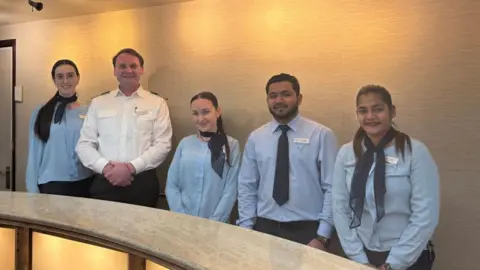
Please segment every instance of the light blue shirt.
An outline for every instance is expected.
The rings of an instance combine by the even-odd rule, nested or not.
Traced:
[[[386,174],[385,215],[377,224],[376,220],[376,210],[373,185],[374,163],[367,181],[365,203],[360,226],[353,229],[349,227],[352,219],[353,213],[349,205],[349,193],[356,161],[352,143],[344,144],[339,151],[335,166],[333,185],[333,201],[335,225],[344,251],[349,258],[360,263],[368,263],[368,259],[364,251],[364,247],[373,251],[390,251],[387,261],[395,269],[403,270],[413,265],[426,247],[428,242],[432,236],[439,220],[439,176],[437,167],[426,146],[417,140],[412,139],[412,152],[409,151],[406,144],[405,159],[402,159],[401,153],[396,153],[395,143],[384,149],[386,160]]]
[[[230,166],[225,162],[222,179],[213,169],[211,163],[211,153],[207,142],[200,141],[196,135],[191,135],[182,139],[177,148],[172,162],[169,168],[166,189],[166,196],[171,211],[205,218],[223,222],[227,222],[237,198],[237,178],[241,159],[238,141],[228,136],[230,151]]]
[[[39,193],[38,185],[47,183],[53,181],[78,181],[90,177],[93,173],[81,164],[75,152],[75,147],[80,135],[80,130],[82,126],[84,118],[88,110],[88,106],[80,106],[73,109],[66,109],[62,121],[56,125],[52,120],[49,139],[45,144],[37,137],[34,131],[34,126],[40,106],[33,111],[30,122],[29,135],[29,148],[26,172],[26,186],[28,192]]]
[[[251,133],[247,141],[243,156],[242,165],[239,176],[239,185],[238,206],[239,214],[238,225],[247,228],[253,228],[257,216],[281,222],[308,220],[320,221],[317,234],[329,238],[332,232],[333,222],[331,200],[331,183],[335,159],[338,148],[336,138],[332,130],[320,124],[297,115],[289,124],[290,129],[287,133],[289,144],[290,180],[289,200],[280,207],[273,198],[273,190],[278,140],[282,132],[278,127],[279,123],[272,121]]]

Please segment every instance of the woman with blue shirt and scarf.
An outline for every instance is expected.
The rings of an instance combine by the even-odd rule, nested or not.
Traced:
[[[240,152],[239,145],[237,140],[225,134],[220,110],[216,96],[209,92],[202,92],[191,98],[191,107],[193,115],[193,120],[198,130],[197,134],[188,136],[182,139],[177,148],[172,162],[169,168],[166,189],[167,200],[171,211],[205,218],[227,223],[237,197],[237,181],[240,159]]]
[[[75,147],[79,137],[82,124],[88,108],[80,105],[77,101],[76,87],[79,81],[79,72],[77,67],[71,60],[59,60],[54,65],[51,72],[52,78],[57,88],[56,94],[44,105],[33,111],[30,123],[28,160],[26,172],[26,184],[28,192],[83,197],[89,197],[89,190],[91,183],[92,172],[81,164],[75,152]]]
[[[333,195],[334,221],[340,241],[346,255],[356,262],[369,265],[376,269],[387,270],[431,270],[435,255],[430,240],[437,226],[439,218],[439,176],[437,166],[428,149],[423,143],[393,128],[392,121],[396,113],[390,94],[383,86],[369,85],[361,88],[356,98],[357,108],[357,116],[360,127],[355,136],[353,142],[343,145],[339,151],[335,165],[333,183]]]

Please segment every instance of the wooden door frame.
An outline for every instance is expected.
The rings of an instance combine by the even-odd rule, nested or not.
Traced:
[[[12,117],[11,122],[12,126],[11,127],[11,146],[12,144],[11,153],[11,164],[10,191],[16,191],[16,106],[15,97],[16,75],[16,39],[10,39],[8,40],[0,40],[0,48],[5,48],[12,47],[12,87],[11,104],[12,102],[11,113]]]

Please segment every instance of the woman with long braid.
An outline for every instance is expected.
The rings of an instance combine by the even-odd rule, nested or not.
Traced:
[[[423,143],[395,129],[392,124],[396,111],[389,93],[383,86],[367,85],[360,89],[357,95],[357,118],[360,126],[352,142],[344,145],[339,151],[336,161],[333,182],[333,197],[334,221],[341,244],[347,257],[357,262],[369,265],[376,269],[387,270],[431,270],[435,255],[430,240],[437,226],[439,218],[439,176],[437,166],[428,149]]]
[[[169,168],[166,189],[167,200],[171,211],[197,216],[222,222],[228,222],[233,207],[237,197],[237,179],[240,161],[240,151],[238,141],[225,133],[220,110],[217,99],[213,93],[207,92],[202,92],[191,98],[192,119],[198,130],[196,134],[185,137],[180,142],[177,148],[172,162]]]
[[[77,100],[76,87],[79,81],[79,72],[77,66],[70,60],[63,59],[56,62],[51,71],[52,78],[57,88],[56,94],[45,104],[33,111],[30,123],[28,159],[26,173],[26,184],[28,192],[53,194],[70,196],[89,197],[89,190],[91,183],[92,172],[81,164],[75,152],[75,147],[79,137],[82,124],[88,108],[79,104]]]

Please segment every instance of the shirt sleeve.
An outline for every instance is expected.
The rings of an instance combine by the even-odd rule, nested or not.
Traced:
[[[333,228],[332,197],[332,181],[334,170],[335,164],[335,160],[337,155],[338,149],[337,140],[332,130],[327,130],[324,134],[321,145],[320,153],[319,157],[320,171],[320,183],[324,196],[323,208],[321,213],[319,217],[320,222],[317,234],[324,237],[330,238]]]
[[[352,260],[359,263],[365,264],[369,263],[368,259],[364,250],[363,242],[359,239],[356,229],[350,229],[350,225],[352,214],[352,212],[349,206],[349,192],[347,188],[347,180],[344,166],[345,162],[345,155],[346,147],[342,147],[337,156],[334,167],[332,195],[333,215],[334,222],[342,248],[347,256]]]
[[[254,143],[252,136],[247,141],[243,155],[242,164],[239,174],[238,181],[238,206],[239,218],[236,224],[242,227],[252,229],[255,223],[257,215],[257,200],[259,178],[260,178],[256,161]]]
[[[176,150],[172,161],[169,167],[167,176],[166,187],[165,191],[168,204],[171,211],[185,214],[186,212],[183,206],[181,196],[181,191],[179,186],[180,170],[180,162],[182,154],[182,140],[178,146]]]
[[[412,187],[410,205],[412,212],[409,224],[402,234],[397,244],[393,246],[386,261],[395,269],[406,269],[414,264],[426,247],[434,232],[439,220],[439,194],[440,190],[439,183],[439,175],[437,166],[425,145],[421,144],[413,149],[410,182]]]
[[[238,183],[238,176],[240,165],[241,157],[238,143],[236,140],[231,146],[231,151],[230,164],[231,166],[227,172],[225,181],[226,181],[225,187],[221,198],[211,218],[211,219],[223,222],[227,222],[229,218],[236,200],[237,199]]]
[[[39,109],[35,109],[31,116],[29,128],[29,143],[27,164],[26,173],[26,184],[27,192],[35,193],[39,193],[38,182],[39,174],[43,156],[44,148],[44,144],[36,135],[34,130],[35,124]]]
[[[146,170],[154,169],[164,162],[167,156],[171,149],[172,128],[171,123],[168,106],[164,99],[160,99],[160,103],[156,118],[154,122],[153,137],[153,141],[151,146],[139,157],[131,161],[131,163],[135,168],[137,174]]]

